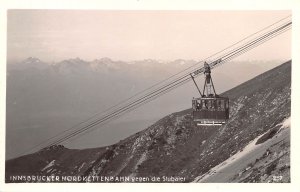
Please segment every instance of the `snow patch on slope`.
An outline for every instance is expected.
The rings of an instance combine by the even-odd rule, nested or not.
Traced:
[[[78,168],[78,172],[80,172],[82,168],[83,168],[86,163],[84,161],[81,166]]]
[[[147,152],[146,152],[142,154],[135,167],[136,170],[140,164],[141,165],[147,158]]]
[[[131,177],[135,177],[137,173],[139,167],[143,162],[147,160],[147,152],[144,152],[140,157],[136,164],[134,168],[134,171],[128,176]]]
[[[55,160],[51,161],[48,165],[44,167],[41,171],[43,171],[53,166],[54,166],[55,162]]]
[[[291,125],[291,117],[289,117],[286,119],[281,123],[282,127],[280,128],[289,128]]]
[[[264,133],[260,135],[253,140],[249,142],[247,146],[242,150],[238,152],[221,163],[211,169],[206,173],[195,178],[193,182],[200,182],[208,178],[216,173],[221,171],[226,167],[232,164],[242,157],[258,148],[261,145],[263,145],[263,143],[259,144],[256,144],[257,140],[261,138],[265,133]],[[286,119],[285,119],[282,123],[278,124],[283,126],[279,129],[286,128],[290,128],[291,118],[289,117]]]

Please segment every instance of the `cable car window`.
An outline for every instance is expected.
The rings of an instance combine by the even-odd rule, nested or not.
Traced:
[[[204,100],[203,105],[202,109],[203,107],[203,109],[207,109],[207,102],[208,101]]]
[[[221,110],[221,102],[222,101],[218,100],[217,101],[218,110]]]
[[[207,109],[209,109],[210,111],[211,107],[211,101],[209,99],[207,102]]]
[[[211,100],[209,100],[209,105],[210,103],[209,109],[212,110],[213,110],[213,101]]]
[[[201,101],[197,101],[197,107],[196,105],[197,110],[200,110],[201,108]]]
[[[221,100],[221,110],[224,110],[225,109],[224,100]]]
[[[214,110],[218,110],[218,107],[217,102],[218,101],[214,100]]]

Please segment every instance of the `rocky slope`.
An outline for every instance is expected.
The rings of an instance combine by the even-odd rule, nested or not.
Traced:
[[[61,175],[102,176],[112,176],[111,178],[117,178],[129,176],[133,178],[160,177],[165,179],[155,182],[184,182],[201,181],[201,176],[209,173],[217,166],[244,150],[253,141],[257,139],[255,146],[269,142],[276,137],[282,138],[277,144],[273,143],[260,150],[256,160],[246,167],[238,167],[236,172],[226,173],[231,175],[225,182],[269,182],[273,176],[278,176],[282,173],[285,178],[279,181],[289,182],[289,132],[280,131],[285,137],[278,135],[281,128],[280,124],[290,117],[291,95],[291,62],[287,62],[240,85],[222,94],[230,98],[230,119],[226,125],[218,127],[199,127],[193,123],[190,109],[169,115],[165,117],[146,129],[131,136],[111,146],[99,148],[82,150],[68,149],[62,146],[58,146],[42,150],[36,153],[6,161],[6,182],[17,182],[11,180],[11,176],[18,175]],[[120,182],[113,179],[109,182]],[[261,163],[268,161],[272,163]],[[219,182],[213,180],[210,182]]]
[[[244,148],[235,154],[211,169],[204,174],[197,177],[193,182],[204,182],[208,183],[215,182],[284,182],[290,182],[290,127],[291,119],[287,118],[281,123],[253,140]]]

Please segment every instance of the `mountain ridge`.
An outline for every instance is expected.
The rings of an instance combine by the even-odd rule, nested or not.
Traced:
[[[7,65],[7,71],[6,130],[6,160],[15,157],[32,146],[45,140],[83,120],[87,119],[98,112],[102,111],[139,92],[192,65],[192,60],[186,60],[182,65],[183,59],[176,60],[169,63],[163,63],[159,61],[155,64],[150,64],[155,60],[141,61],[135,64],[111,60],[105,57],[104,60],[112,61],[111,68],[102,63],[95,65],[79,58],[68,59],[61,64],[47,63],[36,58],[28,58],[28,66],[25,61],[15,65],[15,69],[11,64]],[[113,122],[113,129],[104,128],[102,132],[95,132],[66,146],[73,148],[83,148],[109,145],[138,131],[164,116],[174,111],[178,111],[190,107],[190,99],[197,94],[194,85],[190,82],[144,106]],[[230,62],[214,70],[214,83],[218,92],[222,92],[274,66],[278,65],[279,61],[274,62],[268,61],[264,62]],[[104,134],[109,134],[113,137],[103,137]],[[203,78],[199,77],[196,81],[201,82]],[[142,112],[147,109],[147,113]],[[233,73],[235,70],[240,72]],[[90,137],[94,139],[86,139]]]
[[[55,154],[63,151],[67,151],[56,157],[48,154],[42,151],[29,155],[15,159],[8,160],[6,163],[6,178],[9,183],[9,176],[17,173],[32,174],[46,174],[94,176],[127,176],[136,177],[161,176],[172,177],[176,176],[185,178],[185,182],[191,182],[198,176],[206,173],[212,168],[242,150],[250,141],[274,128],[280,123],[290,116],[290,88],[291,60],[246,82],[222,94],[230,97],[230,119],[226,125],[214,128],[208,127],[199,128],[192,122],[191,109],[173,113],[161,119],[151,126],[115,144],[110,146],[93,149],[79,150],[62,148],[54,149],[50,154]],[[34,156],[38,156],[36,172],[30,172],[31,168],[23,171],[25,163],[33,160]],[[90,155],[78,155],[83,152]],[[78,156],[86,157],[83,159]]]

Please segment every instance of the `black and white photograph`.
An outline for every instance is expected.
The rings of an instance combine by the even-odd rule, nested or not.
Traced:
[[[292,83],[292,73],[294,69],[292,38],[294,31],[294,12],[290,9],[229,10],[127,9],[48,9],[36,8],[21,9],[7,8],[6,13],[5,99],[4,156],[3,182],[7,185],[26,183],[59,183],[63,184],[86,183],[127,183],[132,185],[138,183],[193,183],[200,186],[206,183],[266,183],[292,183],[293,166],[290,161],[293,154],[291,143],[291,129],[297,129],[291,121],[296,119],[292,112]]]

